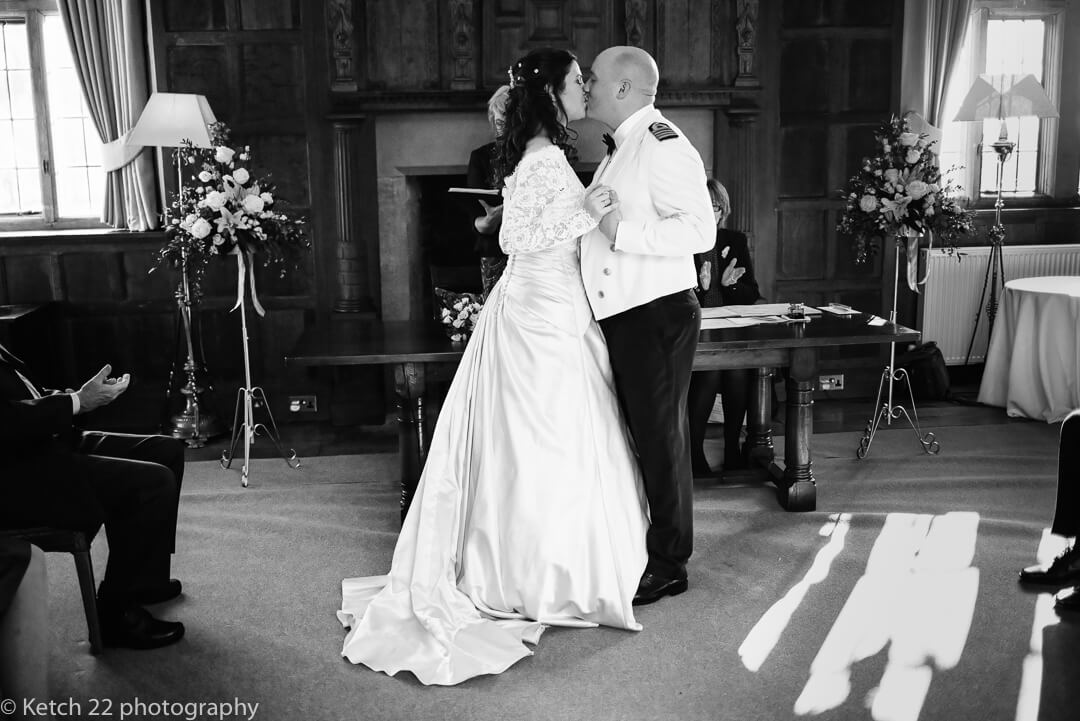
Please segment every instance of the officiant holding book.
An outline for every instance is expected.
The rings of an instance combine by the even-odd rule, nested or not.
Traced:
[[[499,193],[487,198],[477,199],[473,206],[473,232],[475,240],[474,250],[480,256],[482,287],[482,299],[486,299],[505,268],[507,256],[503,253],[499,245],[499,235],[502,219],[502,198]],[[493,141],[474,149],[470,155],[467,173],[467,184],[469,188],[495,189],[494,166],[495,142]],[[497,136],[501,132],[498,119],[501,115],[501,109],[506,100],[506,90],[501,88],[493,94],[488,104],[488,118],[493,134]]]

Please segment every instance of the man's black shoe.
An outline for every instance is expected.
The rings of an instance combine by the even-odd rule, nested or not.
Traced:
[[[161,603],[178,597],[182,592],[182,583],[177,579],[168,579],[168,580],[136,590],[132,595],[134,601],[139,604],[147,605]]]
[[[1031,566],[1022,570],[1019,575],[1020,582],[1025,584],[1054,587],[1062,587],[1070,585],[1080,585],[1080,544],[1075,544],[1063,552],[1048,566],[1040,565]]]
[[[132,606],[119,611],[106,611],[101,618],[101,626],[104,645],[111,647],[121,647],[137,649],[149,649],[162,647],[179,641],[185,635],[183,623],[163,621],[155,618],[142,607]]]
[[[663,578],[651,573],[644,573],[632,602],[635,606],[651,604],[666,596],[674,596],[685,592],[688,587],[688,581],[686,577],[671,579]]]
[[[1055,609],[1060,612],[1068,612],[1073,613],[1080,612],[1080,586],[1065,590],[1058,593],[1055,598]]]

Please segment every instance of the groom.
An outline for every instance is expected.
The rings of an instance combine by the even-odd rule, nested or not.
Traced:
[[[611,186],[617,205],[581,242],[581,267],[588,298],[607,341],[618,395],[637,449],[652,521],[646,539],[649,559],[633,602],[638,606],[688,589],[686,565],[692,551],[692,479],[687,411],[687,394],[700,327],[700,308],[693,290],[697,282],[693,255],[711,249],[716,237],[703,163],[688,139],[653,106],[660,74],[653,58],[639,47],[619,46],[602,51],[595,59],[587,87],[588,115],[613,130],[613,138],[604,135],[609,154],[598,168],[592,182]]]

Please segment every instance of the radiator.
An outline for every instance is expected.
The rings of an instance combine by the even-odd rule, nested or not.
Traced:
[[[990,246],[958,248],[961,261],[939,249],[922,251],[924,267],[928,275],[920,304],[920,324],[923,342],[936,341],[948,365],[964,364],[975,321],[989,258]],[[1002,260],[1006,280],[1031,277],[1061,275],[1080,275],[1080,244],[1065,245],[1004,246]],[[978,317],[978,326],[969,362],[984,363],[988,342],[989,326],[984,309]],[[982,308],[990,294],[988,286]],[[999,304],[1002,292],[998,291]]]

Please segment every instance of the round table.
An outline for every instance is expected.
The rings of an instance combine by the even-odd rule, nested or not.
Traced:
[[[1051,276],[1019,279],[1007,282],[993,328],[978,399],[981,403],[1005,407],[1009,416],[1059,422],[1074,409],[1080,408],[1080,276]]]

